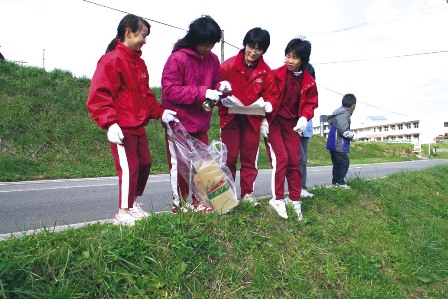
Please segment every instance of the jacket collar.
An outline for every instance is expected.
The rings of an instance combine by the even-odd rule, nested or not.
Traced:
[[[211,52],[209,52],[206,54],[201,54],[191,49],[187,48],[181,48],[175,51],[180,51],[185,53],[192,58],[200,61],[205,59]]]
[[[129,59],[134,60],[135,60],[141,57],[143,51],[135,52],[128,47],[122,42],[119,40],[118,40],[116,45],[116,49],[120,51],[126,55]]]

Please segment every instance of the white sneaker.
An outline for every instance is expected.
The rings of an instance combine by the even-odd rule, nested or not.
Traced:
[[[137,218],[142,219],[148,217],[150,214],[142,209],[141,204],[137,202],[134,202],[133,208],[129,208],[129,213],[133,216]]]
[[[351,187],[345,184],[336,184],[336,187],[344,189],[351,189]]]
[[[254,207],[260,207],[261,205],[258,201],[258,200],[254,198],[252,192],[251,194],[247,194],[240,200],[243,202],[251,203]]]
[[[305,189],[302,189],[301,192],[301,198],[310,198],[314,197],[314,194],[310,193]]]
[[[302,202],[300,201],[294,201],[293,203],[292,201],[294,210],[298,216],[298,220],[300,221],[304,218],[303,217],[301,209],[301,206]]]
[[[173,214],[176,214],[180,212],[183,213],[185,213],[193,211],[193,206],[188,203],[184,202],[185,203],[181,203],[180,206],[177,205],[173,203],[171,210],[172,215]]]
[[[272,198],[269,202],[270,205],[275,209],[279,216],[285,219],[288,219],[288,217],[286,209],[286,204],[285,199],[277,200],[274,198]]]
[[[116,214],[114,215],[113,220],[115,225],[132,226],[136,225],[135,224],[135,220],[140,220],[131,214],[127,213],[128,214],[121,214],[123,215]]]

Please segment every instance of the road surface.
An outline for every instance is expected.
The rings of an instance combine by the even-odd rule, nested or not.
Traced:
[[[118,182],[117,177],[98,178],[12,182],[14,183],[0,182],[0,240],[10,237],[12,233],[31,233],[35,230],[45,228],[57,231],[69,227],[77,227],[94,221],[108,221],[117,210]],[[351,165],[347,178],[361,177],[365,179],[383,177],[401,171],[411,171],[442,164],[448,164],[448,160],[432,159],[414,161],[390,163],[363,164]],[[145,192],[140,202],[145,210],[155,212],[168,211],[171,206],[171,190],[168,174],[150,176]],[[319,167],[308,167],[308,188],[318,187],[331,184],[331,166],[323,166]],[[271,170],[260,170],[255,185],[255,197],[265,197],[271,195],[270,182]],[[237,174],[237,183],[240,178]]]

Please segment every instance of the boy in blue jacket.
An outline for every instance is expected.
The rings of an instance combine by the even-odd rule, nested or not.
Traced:
[[[333,114],[328,117],[327,121],[330,126],[330,128],[327,140],[326,147],[330,152],[333,167],[332,172],[332,187],[337,187],[347,189],[351,189],[344,180],[349,168],[349,159],[348,155],[350,147],[350,142],[357,140],[354,133],[350,130],[351,116],[356,106],[356,97],[352,94],[345,94],[342,99],[342,106],[334,111]]]

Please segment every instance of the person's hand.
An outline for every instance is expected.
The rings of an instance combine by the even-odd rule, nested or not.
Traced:
[[[121,129],[117,123],[115,123],[109,127],[107,133],[108,140],[113,143],[122,145],[123,143],[124,136]]]
[[[208,89],[206,91],[206,98],[211,100],[215,102],[219,101],[220,97],[222,94],[222,92],[216,90]]]
[[[307,121],[306,117],[303,116],[299,118],[296,125],[293,129],[294,131],[298,133],[302,133],[306,128],[307,124],[308,121]]]
[[[168,124],[169,122],[174,121],[177,123],[180,121],[174,116],[178,113],[177,112],[167,109],[165,109],[162,115],[161,119],[164,123]]]
[[[351,131],[347,131],[343,133],[343,137],[350,139],[352,139],[354,137],[354,133]]]
[[[269,127],[268,122],[266,118],[263,118],[261,123],[260,132],[263,137],[267,138],[269,131]]]
[[[232,88],[229,82],[227,81],[222,81],[221,80],[220,85],[218,89],[221,92],[228,93],[232,91]]]
[[[358,141],[358,137],[354,134],[354,136],[350,139],[355,142]]]
[[[264,102],[262,105],[263,108],[266,113],[271,113],[273,110],[272,104],[269,102]]]
[[[229,107],[233,107],[233,103],[230,97],[226,97],[222,99],[221,98],[221,102],[223,106],[229,108]]]

